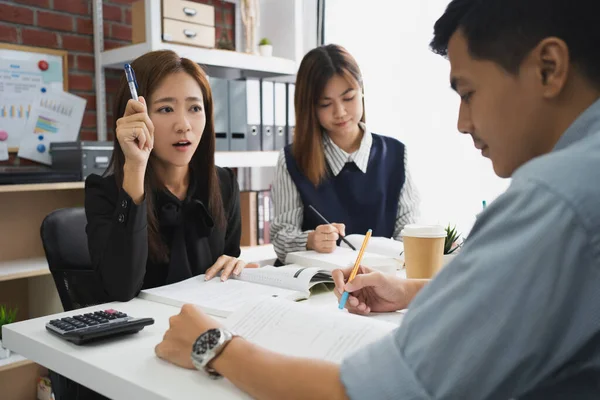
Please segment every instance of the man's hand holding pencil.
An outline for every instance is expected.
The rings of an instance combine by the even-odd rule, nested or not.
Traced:
[[[407,308],[409,303],[412,299],[411,282],[394,276],[384,274],[378,271],[374,271],[361,265],[356,276],[350,283],[348,280],[354,267],[349,267],[345,269],[337,269],[333,271],[333,276],[335,284],[335,294],[339,301],[345,291],[349,293],[345,306],[351,313],[366,315],[372,312],[390,312]]]

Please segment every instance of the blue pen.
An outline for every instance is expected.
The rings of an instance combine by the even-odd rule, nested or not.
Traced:
[[[356,276],[362,259],[369,240],[372,234],[372,230],[370,228],[366,234],[354,266],[354,267],[348,280],[350,283]],[[343,310],[350,294],[345,290],[340,300],[339,307],[340,310]]]
[[[133,99],[137,101],[138,100],[137,87],[137,83],[135,78],[135,74],[130,64],[126,63],[124,66],[124,68],[127,80],[131,94],[132,99]]]

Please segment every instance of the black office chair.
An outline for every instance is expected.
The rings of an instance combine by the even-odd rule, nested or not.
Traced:
[[[94,271],[89,254],[85,229],[86,225],[86,216],[83,208],[63,208],[51,212],[43,221],[41,227],[41,237],[49,267],[64,309],[68,311],[106,302],[107,298]],[[53,390],[56,400],[108,400],[107,398],[71,380],[52,371],[49,371]]]
[[[92,266],[87,243],[87,236],[85,231],[86,223],[86,216],[83,208],[63,208],[51,212],[43,221],[41,227],[41,236],[49,267],[64,309],[68,311],[106,302],[108,299]]]

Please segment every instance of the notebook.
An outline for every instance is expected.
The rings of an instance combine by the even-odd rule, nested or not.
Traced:
[[[366,248],[366,252],[380,255],[401,260],[403,261],[404,257],[404,246],[402,242],[390,238],[382,237],[371,237]],[[344,236],[353,246],[359,249],[362,245],[365,235],[357,234]],[[350,248],[343,240],[339,246],[343,247]]]
[[[324,270],[331,271],[338,268],[344,268],[353,266],[357,258],[358,252],[349,248],[342,247],[338,247],[331,253],[320,253],[313,251],[302,251],[289,253],[286,257],[285,263],[290,264],[295,264],[313,268],[318,268]],[[368,252],[365,252],[361,261],[361,265],[386,273],[395,274],[397,269],[401,269],[404,263],[399,259]],[[360,248],[362,243],[356,248]]]
[[[308,305],[279,299],[266,299],[249,304],[230,315],[224,325],[251,342],[269,350],[291,356],[315,358],[339,363],[352,352],[379,339],[398,327],[397,324],[359,316],[335,309],[330,310],[316,309]]]
[[[177,283],[150,289],[142,290],[139,297],[148,300],[175,306],[181,306],[187,303],[195,304],[208,314],[221,317],[226,317],[255,299],[274,298],[282,298],[295,301],[309,298],[312,287],[321,284],[334,284],[330,271],[295,265],[290,265],[283,267],[266,266],[261,268],[247,268],[237,277],[233,276],[223,283],[218,277],[205,282],[205,275],[199,275]]]

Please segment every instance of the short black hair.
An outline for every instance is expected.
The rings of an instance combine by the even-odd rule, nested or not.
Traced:
[[[452,0],[434,26],[434,38],[429,45],[435,54],[447,56],[449,40],[458,29],[465,35],[472,58],[492,61],[498,64],[510,73],[517,74],[524,59],[531,50],[545,38],[554,37],[562,39],[568,47],[571,61],[595,86],[600,87],[600,0]]]

